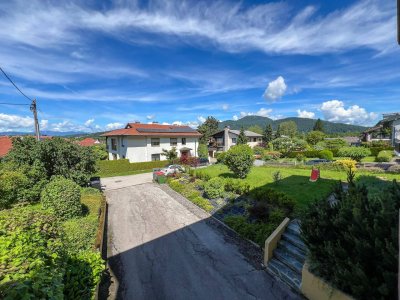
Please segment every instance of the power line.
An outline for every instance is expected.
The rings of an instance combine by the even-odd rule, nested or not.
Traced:
[[[18,87],[12,80],[5,72],[0,66],[0,70],[4,75],[12,84],[22,95],[30,101],[32,101],[32,99],[31,99],[18,88]]]
[[[0,103],[0,105],[19,105],[28,106],[31,104],[19,103]]]

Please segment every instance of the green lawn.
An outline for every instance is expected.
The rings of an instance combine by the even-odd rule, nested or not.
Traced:
[[[252,189],[263,186],[267,186],[285,193],[297,201],[298,205],[298,209],[315,199],[320,199],[328,196],[332,190],[333,186],[340,180],[345,181],[347,176],[345,171],[341,171],[321,170],[321,178],[316,182],[310,182],[309,180],[311,169],[302,169],[283,167],[262,166],[264,167],[253,167],[251,171],[245,180],[250,184]],[[206,168],[200,169],[199,172],[206,173],[213,177],[219,176],[225,178],[234,177],[233,173],[229,171],[225,165],[217,164]],[[396,179],[400,180],[400,175],[364,172],[358,171],[356,177],[365,176],[370,176],[383,178],[389,180]],[[282,175],[282,179],[277,185],[273,181],[273,172],[280,171]]]

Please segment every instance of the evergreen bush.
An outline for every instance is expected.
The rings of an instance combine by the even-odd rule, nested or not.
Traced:
[[[238,177],[242,179],[245,178],[250,171],[254,161],[253,152],[251,148],[247,145],[239,145],[231,147],[226,153],[225,163],[232,172]]]
[[[333,160],[333,155],[332,151],[328,150],[323,150],[319,152],[318,157],[318,158],[323,159],[329,160]]]
[[[204,184],[204,189],[205,193],[208,198],[213,199],[223,197],[224,193],[224,187],[225,183],[223,179],[218,177],[213,177],[215,178],[212,178]]]
[[[62,219],[67,219],[79,216],[82,214],[82,208],[80,200],[80,189],[78,185],[72,181],[68,179],[61,177],[57,177],[49,182],[46,186],[42,192],[41,196],[41,200],[42,206],[46,209],[51,209],[54,213],[54,214]]]

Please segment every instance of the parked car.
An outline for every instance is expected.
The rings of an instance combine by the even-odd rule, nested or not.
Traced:
[[[306,162],[305,161],[305,165],[315,165],[323,163],[328,163],[332,161],[325,159],[312,159],[314,160],[310,160]]]
[[[160,170],[160,171],[164,173],[165,176],[171,175],[175,173],[180,173],[185,171],[183,167],[180,165],[169,165],[169,166]]]

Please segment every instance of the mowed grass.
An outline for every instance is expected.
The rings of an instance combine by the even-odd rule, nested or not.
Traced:
[[[316,182],[309,182],[311,171],[310,169],[300,169],[284,167],[261,166],[263,167],[253,167],[251,171],[244,180],[249,183],[252,189],[263,186],[267,186],[285,193],[297,202],[297,209],[303,207],[307,204],[316,199],[322,199],[328,197],[337,181],[346,181],[347,175],[345,171],[321,170],[321,178]],[[225,178],[235,177],[234,175],[225,165],[218,164],[198,170],[201,172],[209,174],[212,178],[219,176]],[[359,171],[355,173],[357,177],[364,176],[369,176],[383,178],[387,180],[400,179],[400,175],[365,172]],[[273,179],[273,173],[279,170],[283,179],[276,184]]]

